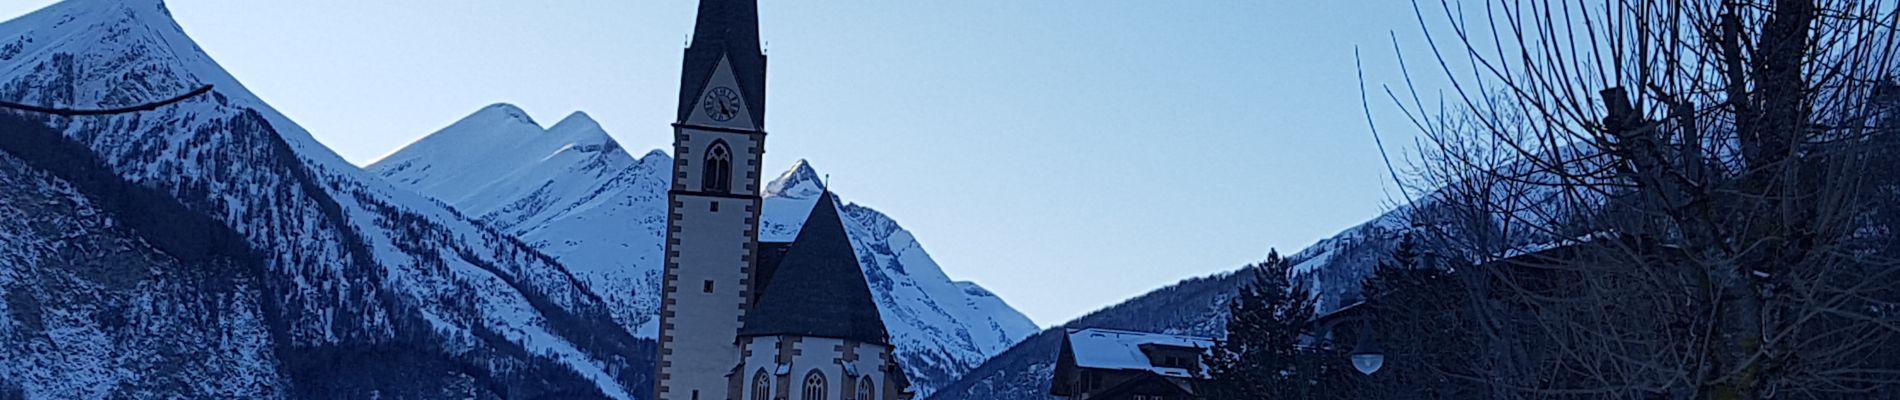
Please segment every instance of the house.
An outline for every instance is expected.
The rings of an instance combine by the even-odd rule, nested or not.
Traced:
[[[1213,339],[1196,337],[1096,328],[1068,330],[1062,344],[1050,390],[1050,394],[1076,400],[1177,400],[1198,399],[1194,389],[1197,382],[1208,379],[1208,370],[1203,358],[1214,345]]]

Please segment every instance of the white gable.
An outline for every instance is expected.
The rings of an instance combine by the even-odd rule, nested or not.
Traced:
[[[686,122],[695,125],[723,127],[750,130],[758,127],[751,118],[750,104],[746,104],[743,93],[735,78],[727,58],[722,57],[714,73],[695,99]],[[709,94],[721,88],[726,88],[738,94],[739,109],[736,116],[726,121],[719,121],[713,118],[707,113],[706,106]]]

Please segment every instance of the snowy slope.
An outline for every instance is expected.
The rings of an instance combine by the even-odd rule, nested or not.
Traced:
[[[364,168],[395,184],[447,202],[466,215],[514,235],[554,257],[608,302],[617,322],[644,338],[657,337],[659,267],[662,257],[670,157],[656,151],[637,159],[630,156],[586,114],[577,112],[545,130],[514,105],[496,104],[482,109]]]
[[[397,188],[348,164],[296,124],[253,95],[197,47],[158,0],[69,0],[0,25],[0,99],[70,107],[111,107],[162,99],[207,83],[217,85],[213,93],[152,112],[118,116],[45,120],[71,139],[85,145],[122,178],[167,193],[191,209],[229,226],[265,257],[264,294],[273,305],[273,343],[288,381],[276,383],[317,397],[362,397],[372,393],[400,393],[434,381],[380,378],[343,382],[331,378],[352,372],[328,367],[347,363],[359,370],[412,370],[427,362],[455,368],[428,368],[459,376],[468,397],[558,393],[581,397],[635,398],[649,390],[650,341],[637,340],[608,314],[609,306],[559,263],[505,233],[467,219],[439,202]]]
[[[138,201],[114,203],[134,189],[97,163],[87,163],[91,151],[68,141],[64,149],[23,145],[29,129],[38,128],[38,138],[59,138],[59,134],[35,123],[0,114],[0,200],[0,300],[0,398],[46,397],[51,398],[163,397],[250,398],[282,396],[281,389],[272,383],[282,381],[261,283],[262,264],[232,232],[199,232],[191,237],[172,236],[168,228],[213,222],[175,203],[166,204],[162,192],[145,192]],[[70,167],[56,173],[39,167],[56,160]],[[37,158],[30,163],[15,154]]]
[[[616,318],[645,338],[655,335],[663,233],[672,159],[656,150],[636,159],[623,152],[595,123],[570,124],[586,116],[578,113],[545,130],[511,105],[494,105],[481,110],[364,168],[399,186],[410,188],[453,205],[464,213],[515,234],[565,264],[616,307]],[[904,362],[917,386],[927,392],[1036,331],[1033,323],[991,293],[972,283],[951,281],[915,240],[891,219],[868,208],[846,204],[847,225]],[[818,174],[801,161],[767,186],[761,228],[761,241],[791,241],[816,199]],[[496,148],[529,150],[493,152]],[[590,153],[579,149],[612,149]],[[588,129],[564,129],[571,124]]]

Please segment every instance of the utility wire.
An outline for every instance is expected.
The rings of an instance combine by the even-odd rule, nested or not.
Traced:
[[[197,89],[181,95],[161,101],[111,109],[77,109],[37,106],[4,101],[0,101],[0,108],[70,117],[77,116],[92,116],[121,114],[137,112],[150,111],[195,97],[210,92],[214,87],[208,84]]]

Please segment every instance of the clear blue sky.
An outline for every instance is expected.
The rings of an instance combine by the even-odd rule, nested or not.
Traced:
[[[1354,45],[1363,46],[1372,83],[1399,82],[1388,32],[1418,36],[1409,1],[1001,1],[763,1],[760,12],[770,60],[767,164],[774,175],[802,157],[812,161],[845,198],[884,211],[913,232],[953,279],[976,280],[1046,327],[1185,278],[1230,270],[1264,257],[1269,247],[1290,253],[1383,212],[1395,195],[1361,112],[1353,61]],[[313,1],[169,0],[170,8],[189,34],[247,86],[351,161],[365,164],[492,102],[516,103],[546,125],[575,110],[587,111],[634,153],[669,146],[682,49],[693,20],[694,0],[436,1],[340,0]],[[53,3],[47,0],[0,1],[0,20]],[[1391,107],[1375,91],[1375,108],[1388,132],[1405,132]]]

